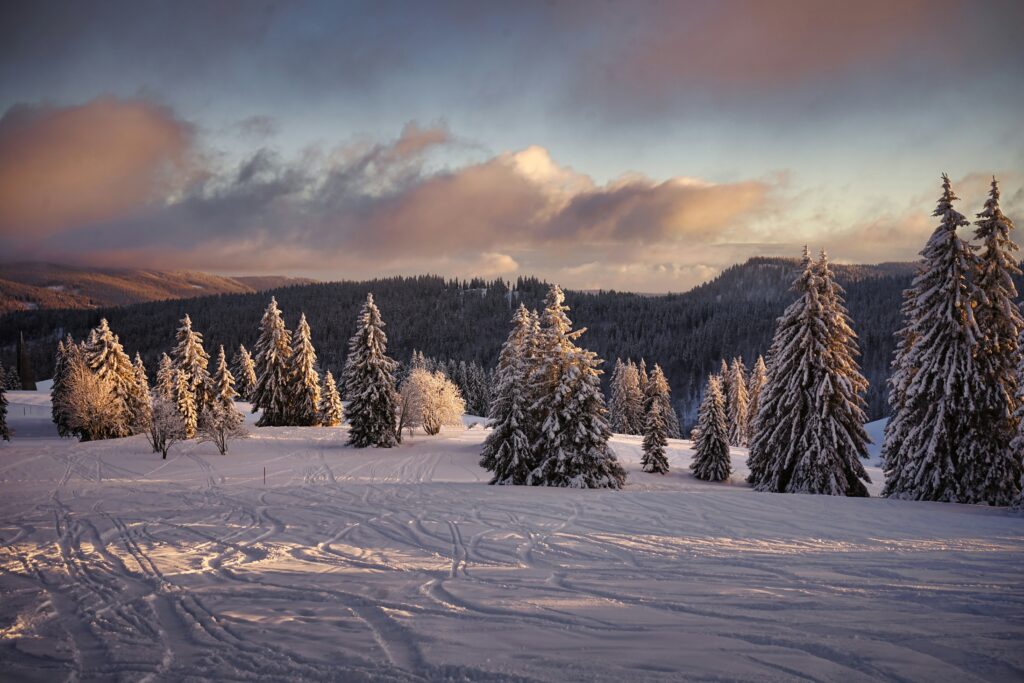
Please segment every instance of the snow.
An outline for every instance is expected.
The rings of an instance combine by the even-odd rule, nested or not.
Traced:
[[[671,439],[668,450],[672,472],[664,477],[640,472],[641,437],[616,435],[610,443],[630,475],[624,491],[491,487],[476,461],[486,429],[447,429],[435,437],[414,436],[395,449],[351,449],[344,428],[259,428],[221,457],[213,445],[190,442],[173,448],[166,462],[150,452],[142,436],[84,444],[56,438],[45,392],[8,392],[13,441],[0,444],[0,677],[19,680],[120,679],[569,681],[770,680],[1020,680],[1024,674],[1024,518],[1002,510],[953,504],[757,493],[743,483],[745,450],[732,450],[733,475],[726,484],[700,483],[689,474],[690,442]],[[883,483],[877,466],[868,468],[875,496]]]

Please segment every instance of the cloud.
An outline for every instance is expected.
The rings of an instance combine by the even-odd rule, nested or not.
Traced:
[[[143,204],[160,200],[186,187],[193,177],[193,127],[175,118],[169,110],[149,102],[102,97],[80,106],[60,107],[19,105],[9,109],[0,120],[0,235],[28,238],[124,217]]]
[[[190,127],[170,111],[145,102],[107,99],[64,109],[17,107],[3,117],[0,160],[4,194],[18,201],[5,203],[2,211],[6,248],[13,257],[44,257],[92,263],[238,271],[246,270],[333,273],[327,277],[433,270],[453,274],[508,275],[526,269],[558,270],[591,261],[623,265],[626,259],[648,260],[644,250],[655,249],[661,268],[643,272],[676,280],[690,265],[666,262],[665,252],[739,237],[757,216],[772,209],[774,184],[760,179],[721,184],[683,177],[659,181],[635,173],[600,185],[585,174],[559,164],[539,145],[499,154],[451,168],[430,163],[436,152],[467,146],[442,125],[406,124],[394,140],[383,142],[360,139],[286,159],[270,147],[258,149],[232,167],[217,167],[215,151],[198,148]],[[31,179],[45,178],[48,182],[33,187]]]
[[[18,107],[0,120],[0,193],[18,200],[3,204],[0,249],[10,258],[45,258],[90,264],[311,275],[327,279],[433,272],[451,276],[537,274],[577,287],[679,292],[702,282],[723,267],[753,255],[796,254],[804,240],[827,247],[838,261],[874,261],[913,258],[930,231],[936,187],[893,207],[875,207],[871,218],[826,222],[828,196],[810,193],[824,208],[808,215],[808,197],[791,194],[787,173],[718,183],[691,176],[656,179],[633,173],[603,183],[556,160],[541,146],[488,155],[452,166],[436,163],[469,146],[442,124],[425,126],[409,121],[394,139],[382,141],[360,138],[287,157],[267,146],[226,167],[217,151],[199,146],[189,126],[170,111],[144,102],[106,99],[67,109]],[[968,216],[984,197],[989,177],[975,173],[958,180]],[[1004,206],[1013,207],[1022,177],[1009,171],[1004,179]],[[40,190],[26,179],[31,177],[47,179]],[[95,162],[81,150],[101,154]]]

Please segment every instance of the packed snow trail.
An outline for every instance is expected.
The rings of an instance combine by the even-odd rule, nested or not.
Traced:
[[[730,483],[699,483],[688,474],[689,441],[669,441],[670,475],[639,472],[640,437],[614,437],[612,445],[630,474],[624,492],[488,486],[476,462],[485,431],[480,428],[416,437],[393,450],[350,449],[340,428],[262,428],[220,457],[211,444],[183,443],[164,462],[139,438],[82,444],[54,437],[45,394],[10,392],[14,441],[0,445],[0,678],[14,680],[315,680],[372,681],[806,680],[819,681],[916,680],[1024,680],[1024,518],[999,510],[958,505],[755,493],[742,483],[744,452],[735,450]],[[881,487],[881,473],[873,466],[873,494]]]

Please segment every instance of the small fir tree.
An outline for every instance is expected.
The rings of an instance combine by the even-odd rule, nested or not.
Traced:
[[[311,331],[304,314],[302,314],[292,339],[292,346],[289,362],[289,423],[299,426],[311,426],[319,424],[320,386],[320,378],[316,368],[317,357],[311,339]]]
[[[741,358],[735,358],[729,370],[729,392],[728,401],[729,411],[728,416],[730,445],[742,447],[747,445],[748,408],[749,399],[746,386],[745,371]]]
[[[211,379],[212,397],[212,402],[222,405],[227,409],[235,409],[235,400],[238,395],[235,389],[235,378],[228,367],[224,346],[220,345],[218,352],[214,374]]]
[[[188,379],[195,397],[197,411],[201,413],[212,400],[213,393],[208,370],[210,356],[203,347],[203,335],[193,329],[190,317],[186,314],[181,321],[181,325],[176,333],[176,345],[170,354],[176,369],[183,371]]]
[[[251,355],[244,345],[240,345],[238,353],[234,356],[234,372],[237,382],[236,388],[240,397],[244,400],[251,401],[257,383],[257,379],[255,365]]]
[[[640,462],[644,472],[666,474],[669,470],[669,463],[666,455],[669,414],[672,410],[669,399],[669,387],[660,365],[656,364],[647,384],[646,417],[643,438],[643,454]]]
[[[289,402],[289,373],[291,349],[291,334],[285,327],[275,298],[272,298],[265,311],[261,321],[261,332],[255,348],[256,352],[255,363],[258,380],[252,396],[252,412],[262,411],[256,426],[282,426],[287,424]]]
[[[760,407],[760,401],[762,392],[767,379],[767,369],[763,357],[759,355],[757,360],[751,372],[748,388],[747,432],[749,441],[753,434],[757,417]]]
[[[343,405],[332,374],[329,370],[325,373],[323,390],[322,390],[318,412],[319,414],[319,422],[322,426],[329,427],[335,427],[340,425],[343,419]]]
[[[151,400],[147,374],[140,354],[136,353],[133,365],[134,381],[127,403],[128,414],[133,434],[144,433],[149,428],[151,417]]]
[[[176,372],[171,358],[164,352],[160,358],[156,380],[155,391],[164,398],[173,402],[174,397],[176,390]]]
[[[720,379],[717,375],[710,375],[707,383],[699,410],[698,425],[698,434],[694,444],[695,452],[690,467],[695,478],[708,481],[726,481],[731,473],[731,463],[728,436],[728,430],[723,396]]]
[[[384,323],[372,295],[368,294],[357,321],[357,330],[350,340],[345,369],[345,394],[349,401],[347,416],[350,426],[349,443],[358,448],[370,446],[389,447],[396,445],[397,404],[397,393],[395,383],[396,362],[386,355],[387,338],[384,332]]]

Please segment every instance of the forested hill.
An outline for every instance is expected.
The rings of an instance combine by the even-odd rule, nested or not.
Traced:
[[[373,292],[387,324],[390,354],[405,362],[415,347],[434,357],[475,360],[491,368],[509,328],[512,307],[521,300],[529,307],[541,307],[547,285],[533,278],[522,278],[511,286],[501,281],[452,281],[430,275],[359,282],[318,283],[281,288],[255,294],[231,294],[91,310],[20,311],[0,317],[0,356],[6,366],[12,364],[17,333],[24,330],[38,378],[50,376],[55,340],[66,332],[79,339],[104,316],[131,355],[140,350],[152,376],[160,352],[170,349],[179,319],[188,312],[211,354],[223,343],[232,356],[239,343],[253,347],[261,314],[271,295],[276,296],[289,326],[294,326],[301,311],[307,315],[321,364],[337,373],[342,366],[357,312],[368,290]],[[720,358],[740,355],[749,363],[768,348],[776,318],[792,298],[789,288],[799,263],[796,259],[756,258],[725,270],[718,278],[687,293],[655,296],[613,292],[566,292],[575,325],[588,328],[580,341],[612,364],[616,357],[646,358],[649,366],[659,362],[667,373],[680,412],[689,424],[706,374],[718,368]],[[877,266],[834,266],[838,279],[847,291],[849,307],[860,337],[865,373],[872,385],[869,396],[870,417],[875,418],[885,414],[885,381],[893,347],[892,335],[898,325],[901,294],[912,274],[912,264],[885,264]]]
[[[227,277],[198,272],[113,268],[85,268],[59,264],[32,262],[0,263],[0,314],[12,311],[46,309],[88,309],[106,306],[120,306],[149,301],[188,298],[212,294],[257,292],[286,285],[312,283],[309,279],[277,276]]]

